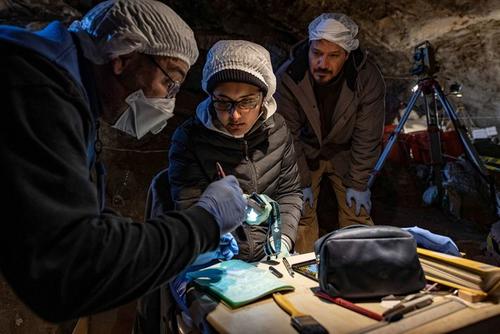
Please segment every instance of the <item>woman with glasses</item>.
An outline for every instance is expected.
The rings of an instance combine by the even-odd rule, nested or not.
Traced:
[[[293,250],[302,202],[298,171],[293,151],[292,138],[281,115],[276,113],[276,103],[273,97],[276,89],[276,80],[272,68],[269,52],[261,46],[247,41],[235,40],[218,41],[209,51],[203,71],[202,88],[208,95],[207,99],[198,105],[195,115],[179,127],[174,134],[169,154],[169,178],[172,196],[176,209],[186,208],[192,206],[210,183],[224,174],[233,174],[238,180],[244,194],[250,195],[254,193],[267,195],[267,198],[278,203],[281,226],[281,256],[286,256]],[[269,254],[269,249],[264,249],[272,236],[269,232],[269,226],[265,221],[260,224],[245,224],[232,233],[238,245],[239,253],[236,257],[248,261],[259,261]],[[273,248],[277,243],[270,243]]]

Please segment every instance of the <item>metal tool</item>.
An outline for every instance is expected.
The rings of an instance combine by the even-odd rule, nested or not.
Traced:
[[[434,298],[430,295],[424,293],[422,294],[409,295],[412,297],[410,298],[406,298],[402,300],[402,301],[383,313],[384,320],[390,322],[400,320],[403,316],[405,314],[432,304]]]
[[[286,258],[282,258],[283,263],[288,272],[291,277],[294,277],[294,272],[291,266],[287,260]]]
[[[279,278],[282,278],[283,276],[283,274],[274,267],[272,266],[270,266],[269,269],[273,275],[274,275]]]

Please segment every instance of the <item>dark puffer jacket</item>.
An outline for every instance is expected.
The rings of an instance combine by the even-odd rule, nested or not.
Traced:
[[[254,126],[243,138],[235,138],[208,127],[196,116],[188,120],[175,131],[169,153],[169,178],[172,195],[176,209],[183,209],[192,206],[211,182],[217,180],[216,162],[220,163],[227,175],[232,174],[237,178],[244,193],[249,194],[255,192],[267,195],[279,203],[282,223],[282,233],[294,243],[298,224],[301,214],[302,198],[297,164],[295,159],[292,138],[281,115],[275,114],[264,121],[260,120]],[[268,226],[252,226],[245,224],[233,232],[240,248],[239,258],[248,261],[256,261],[265,256],[263,247]]]
[[[103,311],[127,303],[157,288],[177,275],[200,254],[214,249],[218,244],[220,231],[217,222],[206,210],[196,206],[184,212],[170,212],[150,220],[145,224],[106,211],[101,213],[95,185],[90,180],[89,166],[92,160],[90,156],[95,139],[94,116],[101,112],[90,104],[96,92],[93,86],[92,65],[79,53],[73,37],[61,23],[53,22],[41,31],[35,32],[8,26],[0,26],[0,92],[2,121],[0,125],[0,174],[2,178],[0,211],[2,215],[0,238],[0,271],[18,296],[39,315],[53,323]]]

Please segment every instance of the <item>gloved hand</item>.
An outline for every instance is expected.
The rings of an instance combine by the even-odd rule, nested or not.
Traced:
[[[246,202],[241,189],[237,180],[234,176],[230,175],[212,183],[206,188],[196,205],[201,207],[208,211],[215,219],[219,225],[221,236],[233,230],[238,226],[241,225],[245,218],[245,212]]]
[[[282,238],[281,243],[281,249],[280,253],[278,253],[276,257],[279,259],[283,258],[284,257],[288,257],[290,256],[290,252],[288,244],[285,240],[286,239]]]
[[[361,206],[364,206],[367,213],[369,216],[371,209],[371,192],[368,188],[366,191],[358,191],[352,188],[346,188],[346,203],[349,208],[353,207],[352,206],[352,199],[354,199],[356,207],[355,212],[356,215],[359,216],[361,208]]]
[[[193,263],[175,278],[170,284],[171,290],[176,301],[184,311],[189,313],[186,305],[185,295],[188,283],[200,275],[197,271],[210,265],[212,261],[219,259],[226,260],[230,260],[233,256],[238,254],[239,248],[235,239],[230,233],[225,233],[220,239],[220,244],[216,250],[200,254]],[[206,278],[207,275],[212,274],[214,275],[214,280],[220,279],[222,272],[217,269],[203,271],[201,275]]]
[[[220,244],[216,250],[200,254],[193,263],[190,267],[195,271],[195,267],[208,263],[216,259],[229,260],[239,253],[239,248],[237,243],[235,239],[231,233],[225,233],[220,239]]]
[[[219,259],[228,260],[232,259],[233,257],[239,253],[239,248],[235,238],[234,237],[231,233],[226,233],[221,237],[220,242],[219,248],[220,252]]]
[[[281,240],[281,244],[280,253],[276,254],[276,258],[280,259],[281,258],[290,256],[290,247],[289,242],[292,242],[286,237],[282,237]],[[275,248],[274,247],[274,242],[272,236],[269,241],[270,243],[270,245],[274,253]]]
[[[308,202],[311,209],[312,207],[313,209],[314,201],[314,196],[311,187],[307,187],[302,189],[303,197],[304,209],[307,201]]]

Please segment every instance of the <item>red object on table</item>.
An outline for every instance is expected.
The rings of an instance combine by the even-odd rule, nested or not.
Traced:
[[[350,302],[342,298],[338,297],[333,297],[321,291],[317,291],[313,293],[319,297],[326,300],[353,311],[366,316],[375,320],[379,321],[383,320],[383,316],[380,314],[367,309]]]

